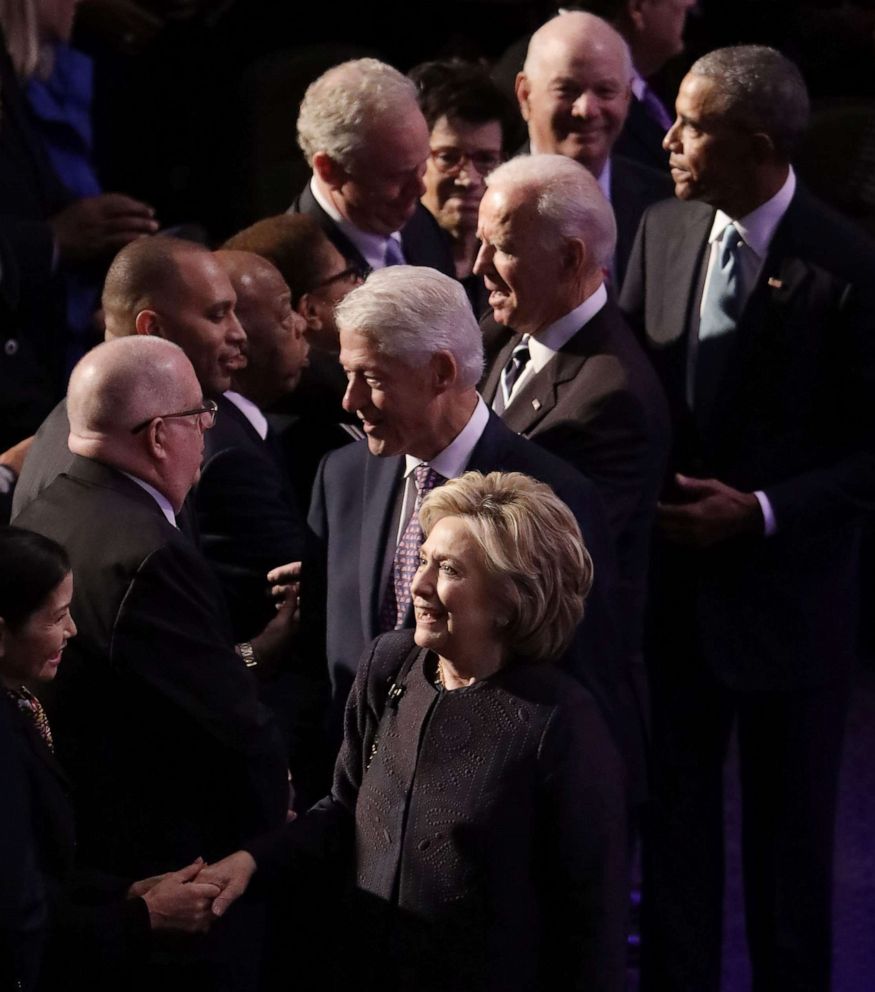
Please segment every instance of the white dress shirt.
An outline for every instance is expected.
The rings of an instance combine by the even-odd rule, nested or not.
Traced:
[[[248,420],[262,440],[266,440],[268,432],[268,422],[265,416],[256,404],[241,394],[231,390],[224,392],[224,397],[238,408]]]
[[[149,494],[155,501],[169,522],[173,527],[178,529],[175,513],[171,504],[164,494],[147,482],[127,472],[120,470],[123,474]]]
[[[400,232],[396,232],[388,237],[363,231],[341,216],[329,197],[325,196],[320,188],[315,176],[311,176],[310,188],[314,198],[319,205],[337,225],[342,232],[353,244],[365,260],[370,268],[375,270],[385,267],[387,245],[389,238],[394,239],[403,255]]]

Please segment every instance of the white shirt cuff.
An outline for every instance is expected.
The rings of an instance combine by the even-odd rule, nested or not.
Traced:
[[[773,536],[777,530],[777,524],[774,512],[767,496],[763,491],[755,491],[754,494],[757,499],[760,506],[764,522],[764,536],[767,537]]]

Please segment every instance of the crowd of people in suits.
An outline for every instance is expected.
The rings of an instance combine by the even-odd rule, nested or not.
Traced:
[[[40,72],[5,1],[0,4],[0,183],[9,174],[17,207],[0,216],[0,508],[12,525],[0,528],[0,732],[5,818],[0,845],[0,981],[24,990],[55,990],[77,968],[95,988],[257,990],[298,984],[401,990],[622,990],[626,977],[631,888],[640,863],[640,986],[644,992],[719,990],[723,891],[723,768],[733,731],[740,751],[746,924],[755,989],[820,992],[830,989],[833,831],[844,725],[855,659],[861,533],[875,498],[875,243],[808,193],[792,165],[810,117],[804,77],[789,58],[762,44],[718,48],[692,62],[669,110],[647,83],[681,47],[690,0],[616,0],[556,14],[509,52],[517,110],[481,64],[440,59],[403,73],[372,56],[339,61],[310,82],[297,113],[297,137],[311,176],[285,214],[261,218],[215,247],[191,230],[159,231],[150,206],[118,194],[66,189],[24,76]],[[48,0],[7,0],[29,13],[33,41],[65,44],[71,27]],[[92,346],[82,308],[104,336]]]

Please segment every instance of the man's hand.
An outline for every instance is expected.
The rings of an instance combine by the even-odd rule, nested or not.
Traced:
[[[276,567],[267,573],[267,579],[271,586],[271,595],[277,603],[277,609],[293,597],[297,608],[300,588],[301,562],[292,562]]]
[[[156,931],[173,931],[185,933],[203,933],[208,931],[214,920],[212,901],[221,894],[221,887],[198,877],[204,866],[203,860],[199,858],[184,869],[155,878],[143,880],[134,884],[129,891],[129,895],[141,895],[148,907],[151,930]],[[135,891],[147,885],[146,892]]]
[[[725,540],[744,535],[762,535],[764,524],[759,502],[753,493],[742,493],[714,479],[694,479],[679,474],[674,477],[677,487],[687,499],[684,503],[669,504],[659,503],[657,507],[657,525],[664,537],[672,542],[696,548],[707,548]]]
[[[159,226],[154,219],[154,211],[150,206],[123,194],[108,193],[77,200],[49,219],[61,261],[74,266],[114,255],[128,243],[140,237],[156,233]]]
[[[198,882],[206,882],[218,888],[220,892],[214,899],[212,905],[212,914],[217,917],[222,916],[227,910],[245,891],[257,867],[255,861],[248,852],[239,851],[220,861],[202,868],[198,877]]]

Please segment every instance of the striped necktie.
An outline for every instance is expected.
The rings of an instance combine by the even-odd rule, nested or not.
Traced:
[[[501,414],[509,404],[514,386],[527,367],[531,357],[528,342],[528,335],[524,335],[523,339],[515,347],[502,373],[499,388],[493,406],[496,413]]]

